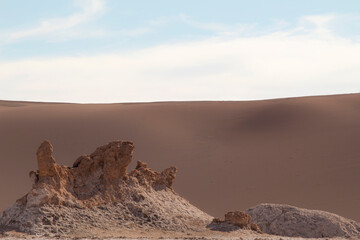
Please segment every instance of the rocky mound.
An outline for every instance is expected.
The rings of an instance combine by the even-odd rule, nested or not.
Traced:
[[[258,225],[263,232],[270,234],[295,237],[296,236],[308,238],[337,237],[353,237],[360,240],[360,226],[355,221],[344,218],[335,214],[317,210],[312,210],[304,209],[287,205],[271,204],[260,204],[245,211],[250,215],[252,220]]]
[[[114,141],[98,148],[90,155],[85,155],[78,158],[71,167],[64,166],[57,164],[52,154],[53,148],[49,141],[44,141],[37,151],[38,170],[30,172],[30,177],[34,183],[30,192],[20,199],[12,206],[3,212],[0,222],[1,227],[13,228],[26,233],[41,235],[68,235],[82,233],[87,233],[91,236],[91,231],[102,230],[143,228],[148,229],[154,228],[181,232],[188,231],[199,231],[211,221],[212,217],[203,212],[175,193],[172,187],[177,171],[175,167],[168,168],[161,172],[152,171],[145,162],[138,161],[136,168],[127,174],[127,168],[132,159],[134,147],[133,143],[128,141]]]

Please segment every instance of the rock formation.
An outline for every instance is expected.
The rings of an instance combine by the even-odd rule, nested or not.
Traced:
[[[265,233],[278,235],[295,237],[296,236],[308,238],[337,237],[351,237],[356,239],[360,239],[360,226],[355,221],[344,218],[335,214],[317,210],[312,210],[304,209],[287,205],[273,204],[260,204],[245,211],[250,215],[252,219],[260,228]]]
[[[58,235],[69,234],[81,231],[89,233],[94,229],[126,228],[126,226],[155,228],[174,231],[195,230],[204,226],[211,221],[211,217],[198,209],[176,194],[172,187],[177,171],[175,167],[168,168],[161,172],[152,171],[145,162],[138,161],[136,168],[128,173],[127,168],[132,159],[134,148],[133,143],[128,141],[114,141],[97,148],[92,154],[80,156],[71,167],[64,166],[57,164],[53,156],[53,146],[47,140],[41,144],[37,152],[38,170],[29,172],[33,183],[31,191],[19,200],[11,207],[3,212],[0,225],[15,228],[20,231],[32,234],[49,235],[53,234]]]

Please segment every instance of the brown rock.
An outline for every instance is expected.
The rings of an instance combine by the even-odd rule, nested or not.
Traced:
[[[102,168],[104,175],[104,180],[110,183],[117,180],[126,175],[127,167],[130,163],[132,159],[134,147],[133,143],[129,141],[115,141],[107,144],[96,149],[95,152],[90,155],[90,157],[94,162],[95,166]]]
[[[262,232],[259,227],[256,223],[251,223],[250,225],[250,229],[259,233],[263,233]]]
[[[173,183],[175,179],[177,171],[177,168],[175,167],[171,167],[162,171],[160,176],[159,179],[158,184],[164,184],[166,187],[171,188],[172,188]]]
[[[138,161],[136,167],[129,175],[133,177],[136,177],[139,182],[140,183],[146,186],[151,187],[155,189],[162,189],[167,188],[172,189],[173,182],[176,176],[177,171],[177,167],[171,167],[166,169],[160,173],[154,171],[147,167],[147,164],[141,161]]]
[[[39,177],[41,178],[53,176],[56,174],[56,167],[55,169],[56,162],[53,156],[52,155],[53,151],[53,147],[50,143],[49,141],[44,141],[40,146],[37,151],[37,157],[39,172]]]
[[[237,226],[241,228],[248,228],[250,223],[251,219],[250,215],[249,215],[244,212],[238,211],[234,211],[236,212],[229,212],[225,214],[225,221],[232,224]]]
[[[99,147],[91,155],[84,155],[77,158],[71,168],[57,164],[54,157],[52,156],[53,148],[49,141],[44,141],[37,150],[38,171],[31,171],[29,175],[33,183],[33,188],[27,195],[24,202],[27,206],[36,206],[43,205],[47,203],[78,206],[89,205],[95,205],[107,202],[116,202],[122,200],[122,182],[135,182],[148,188],[152,188],[156,190],[167,189],[172,190],[172,185],[176,175],[177,170],[175,167],[171,167],[161,172],[157,172],[150,169],[146,163],[139,161],[135,170],[128,174],[127,168],[131,161],[133,156],[134,144],[129,141],[114,141]]]
[[[213,218],[212,223],[216,223],[214,224],[218,223],[222,223],[223,221],[219,218]]]
[[[229,212],[225,214],[225,220],[220,219],[218,218],[214,218],[210,224],[207,227],[213,230],[219,231],[228,232],[239,230],[239,228],[244,229],[250,230],[250,229],[259,233],[262,233],[259,227],[255,224],[250,222],[251,218],[247,213],[239,211],[235,211],[233,212]]]

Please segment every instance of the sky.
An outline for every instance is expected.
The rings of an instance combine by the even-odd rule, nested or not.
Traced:
[[[360,1],[356,0],[195,0],[125,0],[0,0],[0,100],[93,103],[172,101],[234,100],[252,100],[360,92]]]

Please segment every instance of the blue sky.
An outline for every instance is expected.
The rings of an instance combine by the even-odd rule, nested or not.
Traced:
[[[231,0],[214,1],[208,0],[185,1],[143,0],[124,1],[120,0],[0,0],[0,99],[73,102],[114,102],[220,100],[246,100],[343,93],[360,92],[360,2],[353,0],[336,1],[332,0],[255,0],[251,1]]]

